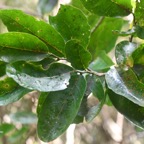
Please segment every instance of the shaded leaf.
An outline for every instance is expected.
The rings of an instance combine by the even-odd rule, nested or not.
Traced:
[[[52,11],[57,4],[58,2],[58,0],[39,0],[38,4],[38,8],[39,12],[43,15]]]
[[[110,66],[114,65],[114,64],[110,58],[109,58],[105,52],[106,51],[101,51],[103,52],[100,52],[98,56],[89,66],[90,69],[94,71],[100,72],[104,72],[109,71],[107,70],[111,67]]]
[[[144,44],[140,44],[142,45],[138,46],[138,48],[133,52],[132,57],[134,61],[135,64],[139,64],[143,65],[144,63]]]
[[[26,94],[31,91],[22,87],[17,86],[17,87],[8,93],[2,94],[0,96],[0,106],[6,105],[17,101],[21,98]]]
[[[142,26],[137,25],[136,28],[136,32],[138,37],[142,39],[144,39],[144,26],[140,27]]]
[[[16,113],[12,113],[11,112],[10,117],[13,123],[30,124],[33,124],[37,122],[37,118],[36,114],[29,112],[18,112]]]
[[[125,36],[134,35],[136,32],[136,27],[132,27],[132,28],[126,31],[113,30],[113,33],[119,36]]]
[[[125,97],[131,101],[135,103],[140,106],[143,106],[144,108],[144,84],[139,81],[135,74],[130,68],[127,70],[123,70],[119,68],[112,67],[106,74],[105,77],[109,90],[110,89],[115,92],[115,93]]]
[[[125,64],[131,67],[133,66],[133,60],[132,55],[134,51],[135,51],[138,46],[137,44],[132,42],[127,41],[123,41],[121,42],[116,45],[115,52],[116,60],[118,65],[125,65]]]
[[[4,123],[0,125],[0,137],[1,137],[6,134],[13,130],[14,130],[15,126],[14,128],[14,125],[6,123]]]
[[[125,16],[131,13],[132,11],[132,7],[130,7],[131,0],[126,0],[128,1],[124,3],[126,3],[129,5],[124,5],[126,4],[122,3],[119,1],[116,2],[116,0],[110,1],[112,0],[96,0],[98,1],[92,0],[81,0],[81,1],[86,8],[91,12],[98,15],[103,16],[107,16],[111,17],[118,16]]]
[[[87,122],[91,122],[99,113],[103,106],[105,102],[106,98],[102,84],[103,83],[101,83],[99,78],[97,78],[93,79],[94,82],[92,87],[92,91],[94,96],[99,99],[99,103],[98,104],[91,107],[88,111],[88,113],[87,113],[85,118]]]
[[[108,90],[108,92],[110,99],[117,110],[122,114],[129,120],[135,124],[136,125],[142,128],[144,128],[144,107],[142,107],[136,104],[124,97],[120,95],[115,93],[111,90]]]
[[[103,50],[107,53],[111,51],[114,47],[118,36],[115,35],[112,31],[116,30],[120,30],[122,27],[122,26],[127,22],[121,19],[111,18],[101,18],[98,25],[97,25],[93,31],[93,34],[92,32],[90,42],[88,48],[92,56],[93,60],[97,57],[102,50]]]
[[[135,64],[133,68],[132,68],[136,74],[139,80],[143,83],[144,83],[144,65],[136,64]]]
[[[50,24],[54,26],[60,33],[62,35],[66,42],[69,40],[73,39],[77,39],[84,48],[86,49],[89,41],[90,35],[90,26],[88,24],[87,18],[85,16],[80,10],[71,6],[66,6],[62,5],[58,13],[55,17],[50,17]]]
[[[26,14],[19,10],[0,10],[0,17],[4,23],[7,27],[9,31],[13,31],[24,32],[29,33],[36,36],[45,43],[48,47],[50,52],[56,55],[60,56],[64,56],[64,51],[65,44],[63,39],[59,33],[51,26],[45,22],[41,20],[37,19],[32,16]]]
[[[72,68],[66,65],[59,63],[55,63],[51,65],[50,66],[47,70],[42,69],[41,67],[37,67],[31,64],[26,63],[22,62],[15,62],[17,63],[9,64],[7,67],[7,75],[12,78],[20,85],[23,87],[30,89],[35,90],[46,92],[51,91],[56,91],[66,89],[68,84],[69,84],[70,74],[70,73],[72,70]]]
[[[1,61],[0,62],[0,77],[4,75],[5,75],[6,63],[5,63]]]
[[[144,26],[144,17],[143,13],[144,9],[144,1],[142,0],[138,1],[136,1],[136,7],[134,15],[135,15],[135,22],[138,24],[136,25],[143,26]]]
[[[41,140],[42,139],[44,141],[51,141],[61,135],[68,127],[73,121],[79,109],[84,93],[86,87],[86,83],[82,75],[73,75],[70,80],[70,84],[66,90],[56,92],[46,93],[47,97],[42,103],[41,110],[39,110],[38,117],[39,117],[38,124],[38,134]]]
[[[40,40],[36,37],[32,35],[24,33],[15,32],[12,32],[8,33],[0,34],[0,60],[6,62],[11,62],[23,60],[26,61],[39,61],[43,59],[47,56],[48,51],[48,47]]]
[[[91,59],[91,57],[90,53],[81,46],[77,40],[71,40],[67,42],[66,45],[66,56],[68,60],[74,68],[79,69],[86,69],[88,66]]]

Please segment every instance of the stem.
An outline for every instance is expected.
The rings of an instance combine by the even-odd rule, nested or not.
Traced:
[[[102,76],[106,73],[100,73],[93,71],[89,69],[83,71],[81,70],[76,70],[74,71],[82,74],[83,74],[87,73],[98,76]]]

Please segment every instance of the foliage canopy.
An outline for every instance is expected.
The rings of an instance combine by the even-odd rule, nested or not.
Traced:
[[[97,116],[104,104],[109,104],[106,100],[108,97],[114,107],[128,119],[138,126],[144,129],[144,73],[143,69],[144,65],[144,45],[142,41],[136,43],[136,39],[144,40],[144,19],[143,15],[144,5],[144,1],[126,0],[72,0],[71,5],[61,5],[57,15],[55,16],[49,16],[48,22],[27,14],[19,10],[8,10],[6,9],[0,10],[0,18],[9,31],[0,35],[0,105],[3,106],[9,104],[18,100],[28,93],[34,91],[39,91],[40,93],[37,110],[38,125],[37,123],[38,135],[41,140],[49,142],[61,135],[68,127],[71,123],[80,123],[84,121],[90,122]],[[100,101],[97,105],[87,109],[86,100],[91,93]],[[50,11],[57,2],[53,3],[51,7],[45,8],[46,3],[41,1],[39,4],[42,14]],[[123,17],[132,14],[133,20],[129,26],[128,22]],[[116,62],[113,62],[112,57],[110,58],[107,54],[114,49]],[[118,37],[123,37],[124,40],[118,43],[116,41]],[[121,28],[127,24],[126,30],[121,32]]]

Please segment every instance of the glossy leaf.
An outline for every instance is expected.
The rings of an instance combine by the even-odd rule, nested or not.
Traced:
[[[89,52],[82,47],[84,46],[81,46],[77,40],[71,40],[67,42],[66,45],[66,56],[68,60],[74,68],[79,69],[86,69],[88,66],[91,59],[91,56]]]
[[[72,68],[68,66],[63,64],[57,63],[52,64],[47,70],[42,69],[41,67],[37,67],[31,64],[26,63],[22,62],[16,62],[18,63],[9,64],[7,67],[7,75],[12,78],[20,85],[24,87],[29,89],[41,91],[45,92],[52,91],[56,91],[66,89],[69,83],[70,75],[71,70],[72,72]]]
[[[103,106],[105,102],[106,98],[102,84],[99,79],[100,78],[96,78],[92,80],[94,81],[92,88],[92,91],[94,96],[99,99],[99,103],[98,104],[91,107],[88,112],[85,118],[87,122],[91,122],[99,113]]]
[[[109,71],[107,70],[111,67],[110,66],[114,65],[114,64],[110,58],[109,58],[105,52],[106,51],[102,51],[98,56],[89,66],[90,69],[94,71],[100,72],[104,72]]]
[[[85,16],[80,10],[71,6],[66,6],[62,5],[58,13],[55,17],[50,17],[50,24],[54,26],[60,33],[62,35],[66,42],[69,40],[73,39],[77,39],[84,48],[86,49],[89,41],[90,35],[90,26],[88,24],[87,18]]]
[[[114,47],[118,36],[115,35],[112,31],[116,30],[120,30],[125,23],[126,25],[126,22],[124,20],[116,18],[102,18],[99,20],[99,24],[97,24],[97,25],[93,31],[91,35],[90,43],[89,44],[88,48],[91,54],[92,54],[93,60],[96,59],[96,58],[103,49],[106,53],[107,53],[111,51]]]
[[[23,60],[26,61],[39,61],[43,59],[47,56],[48,51],[48,47],[40,40],[36,37],[32,35],[24,33],[15,32],[12,32],[8,33],[0,34],[0,60],[6,62],[11,62]]]
[[[58,0],[39,0],[38,5],[38,9],[42,15],[43,15],[52,11],[57,4],[58,2]]]
[[[116,59],[118,65],[127,65],[131,67],[133,66],[133,60],[132,56],[133,52],[137,49],[138,45],[135,43],[127,41],[123,41],[119,43],[118,43],[115,49],[115,53]]]
[[[37,122],[37,118],[35,114],[30,112],[18,112],[16,113],[11,113],[10,116],[12,122],[14,123],[29,124],[33,124]]]
[[[113,17],[118,16],[125,16],[131,13],[132,9],[129,8],[130,5],[128,4],[128,6],[126,5],[122,5],[125,3],[120,3],[120,0],[118,4],[118,0],[116,3],[116,0],[110,1],[112,0],[96,0],[98,1],[92,0],[81,0],[81,1],[86,8],[91,12],[98,15],[105,16]],[[129,1],[126,3],[129,3],[132,1],[130,0],[126,0]]]
[[[142,44],[133,52],[132,57],[133,59],[135,64],[139,64],[143,65],[144,63],[144,44]]]
[[[115,93],[111,90],[109,90],[108,93],[111,101],[117,110],[122,114],[129,120],[135,124],[136,125],[142,128],[144,128],[144,107],[142,107],[136,104],[124,97],[120,95]]]
[[[119,68],[112,67],[106,74],[105,77],[109,90],[110,89],[115,92],[115,93],[125,97],[131,101],[135,103],[140,106],[143,106],[144,108],[144,84],[139,81],[135,74],[130,68],[127,70],[123,70]]]
[[[70,80],[70,84],[66,90],[56,92],[46,93],[45,93],[47,96],[43,102],[42,100],[41,110],[39,110],[38,117],[39,117],[38,124],[38,134],[41,140],[42,139],[44,141],[51,141],[61,135],[68,127],[73,121],[79,109],[84,93],[86,87],[86,83],[82,75],[73,75]]]
[[[41,20],[37,19],[32,16],[26,14],[19,10],[0,10],[0,17],[4,23],[7,27],[9,31],[11,31],[24,32],[29,33],[36,36],[46,44],[49,49],[50,52],[56,55],[60,56],[64,56],[64,51],[65,44],[63,39],[59,33],[51,26],[45,22]]]
[[[0,95],[0,106],[6,105],[17,101],[21,98],[26,94],[31,91],[22,87],[17,86],[16,88],[7,93],[3,94]]]

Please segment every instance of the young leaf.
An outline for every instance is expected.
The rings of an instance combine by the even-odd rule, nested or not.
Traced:
[[[29,89],[41,91],[45,92],[52,91],[56,91],[66,89],[68,84],[69,84],[70,74],[70,73],[73,69],[70,67],[66,65],[59,63],[54,63],[46,70],[42,69],[41,67],[37,67],[31,64],[26,63],[22,62],[15,62],[17,63],[9,64],[7,67],[7,75],[12,78],[20,85],[24,87]]]
[[[98,15],[103,16],[115,17],[116,16],[126,16],[132,12],[132,7],[130,6],[131,2],[131,0],[126,0],[128,1],[127,4],[129,5],[125,5],[124,2],[118,2],[118,0],[116,4],[116,0],[96,0],[98,1],[92,0],[81,0],[81,1],[86,8],[91,12]]]
[[[8,33],[0,34],[0,60],[6,62],[11,62],[24,60],[25,61],[40,61],[46,57],[48,52],[49,51],[47,46],[40,40],[36,37],[30,34],[17,32],[10,32]]]
[[[119,112],[122,113],[125,117],[136,125],[142,128],[144,128],[144,107],[142,107],[136,104],[124,97],[120,95],[115,93],[111,90],[109,88],[108,92],[110,99],[112,103]]]
[[[112,67],[106,74],[105,77],[109,90],[110,89],[117,94],[118,94],[125,97],[131,101],[135,103],[140,106],[143,106],[144,108],[144,84],[140,82],[137,78],[135,74],[130,68],[127,70],[123,70],[119,68]]]
[[[100,72],[104,72],[108,71],[111,66],[114,65],[114,64],[110,58],[109,58],[105,52],[106,51],[104,51],[100,52],[100,53],[96,59],[89,65],[89,68],[93,70],[94,71]]]
[[[133,60],[132,56],[133,52],[137,49],[138,45],[135,43],[127,41],[123,41],[119,43],[118,43],[115,49],[115,53],[116,59],[118,65],[125,65],[125,64],[131,67],[133,66]]]
[[[90,35],[90,27],[88,23],[87,19],[83,13],[78,9],[71,6],[66,6],[62,5],[58,13],[55,17],[50,17],[50,24],[54,26],[60,33],[62,35],[66,42],[69,40],[73,39],[77,39],[84,48],[86,49],[89,41]]]
[[[45,141],[49,141],[48,142],[53,140],[62,134],[68,127],[73,121],[79,109],[85,90],[86,86],[86,83],[82,75],[73,75],[70,80],[70,84],[66,90],[56,92],[46,93],[44,94],[48,96],[43,100],[42,99],[42,104],[38,103],[41,105],[39,110],[38,117],[38,134],[41,140]]]
[[[68,60],[74,68],[79,69],[86,69],[88,66],[91,59],[91,55],[88,51],[83,48],[83,46],[81,46],[77,40],[71,40],[67,42],[66,45],[66,56]]]
[[[48,47],[50,52],[56,55],[60,56],[64,56],[65,49],[64,51],[65,44],[63,39],[61,35],[51,26],[45,22],[41,20],[37,19],[32,16],[26,14],[19,10],[0,10],[0,17],[4,23],[7,27],[9,31],[11,31],[24,32],[29,33],[36,36],[45,43]]]

